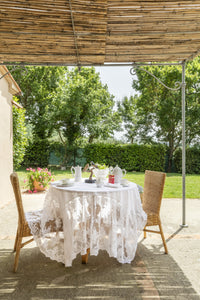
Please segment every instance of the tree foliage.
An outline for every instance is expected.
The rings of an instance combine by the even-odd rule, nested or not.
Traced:
[[[19,85],[22,91],[22,94],[19,98],[21,104],[26,110],[26,122],[31,125],[33,133],[33,138],[45,139],[51,136],[53,129],[51,121],[51,103],[53,99],[57,89],[60,87],[60,83],[65,75],[67,67],[28,67],[23,68],[18,68],[12,71],[13,76]]]
[[[120,121],[118,113],[113,111],[114,105],[114,97],[109,92],[107,86],[102,84],[98,73],[96,73],[94,68],[84,68],[82,67],[79,71],[77,67],[67,72],[67,75],[64,83],[56,95],[53,102],[53,112],[54,126],[59,133],[62,141],[65,146],[65,162],[68,158],[66,157],[77,148],[78,144],[80,146],[83,140],[87,138],[87,142],[91,142],[100,137],[105,139],[113,135],[113,131],[118,129]]]
[[[25,109],[18,108],[14,106],[13,107],[13,159],[14,169],[16,170],[20,167],[23,160],[27,144],[27,136],[26,138],[27,133],[25,123]],[[18,99],[16,97],[13,97],[14,102],[18,102]]]
[[[130,96],[130,98],[126,97],[123,98],[121,102],[119,100],[117,103],[118,111],[122,118],[124,123],[125,133],[125,138],[131,143],[135,142],[137,141],[136,137],[136,133],[135,133],[137,121],[136,108],[135,106],[136,102],[136,97]]]
[[[26,123],[28,134],[28,145],[26,151],[24,164],[27,166],[47,166],[49,157],[49,138],[51,137],[53,130],[52,117],[52,108],[51,104],[56,93],[57,89],[59,89],[66,72],[67,68],[65,67],[25,67],[12,70],[12,74],[22,90],[22,94],[19,98],[19,101],[26,110]],[[11,66],[10,69],[14,69]]]
[[[169,163],[168,170],[170,170],[174,151],[180,146],[182,137],[181,97],[181,90],[173,91],[167,89],[154,78],[142,70],[136,69],[137,80],[133,80],[133,87],[137,92],[139,94],[129,99],[124,99],[122,103],[118,104],[125,123],[129,130],[128,133],[128,137],[134,141],[138,140],[143,143],[162,142],[167,144],[169,148]],[[186,74],[186,139],[189,144],[199,139],[200,133],[200,86],[199,82],[200,74],[200,59],[198,56],[194,61],[187,63]],[[181,82],[182,71],[181,66],[153,66],[145,68],[157,77],[169,87],[174,87],[175,82],[179,81]],[[126,109],[128,104],[130,105],[130,110]]]
[[[186,173],[189,174],[200,174],[200,150],[199,146],[195,145],[196,146],[186,148]],[[174,157],[174,163],[176,168],[176,172],[182,173],[182,151],[179,147],[175,152]]]

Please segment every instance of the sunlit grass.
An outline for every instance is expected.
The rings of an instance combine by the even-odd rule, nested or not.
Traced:
[[[181,198],[182,196],[182,176],[181,174],[173,173],[167,173],[165,184],[163,197],[166,198]],[[186,175],[186,198],[200,198],[200,175],[188,175],[190,174]],[[126,175],[127,179],[136,183],[142,186],[144,185],[144,173],[136,172],[131,172]]]
[[[182,196],[182,176],[181,174],[173,173],[168,173],[166,179],[163,198],[181,198]],[[186,198],[200,198],[200,175],[186,175]],[[144,173],[142,172],[128,172],[125,177],[126,178],[130,181],[138,184],[142,186],[144,185]],[[63,171],[61,170],[51,170],[54,175],[55,180],[59,180],[63,178],[73,178],[70,170]],[[20,184],[21,188],[25,188],[24,179],[26,179],[26,175],[27,171],[23,170],[20,170],[17,172],[20,180]],[[88,172],[84,172],[83,174],[83,178],[88,178],[90,174]]]

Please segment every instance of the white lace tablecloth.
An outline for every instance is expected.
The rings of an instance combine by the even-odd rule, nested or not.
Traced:
[[[52,259],[65,264],[65,266],[71,266],[73,260],[79,253],[82,255],[86,254],[87,248],[90,248],[90,255],[97,255],[100,249],[108,252],[109,256],[114,257],[121,263],[129,263],[134,259],[137,247],[138,238],[146,223],[147,217],[142,208],[139,192],[136,184],[132,183],[127,187],[118,186],[118,188],[108,187],[97,188],[95,184],[87,184],[83,183],[76,183],[71,187],[65,188],[52,185],[47,193],[41,218],[41,228],[35,227],[33,222],[29,220],[28,215],[26,215],[31,231],[38,246],[44,254]],[[56,230],[52,233],[49,226],[51,219],[56,221]],[[58,230],[63,222],[63,231]]]

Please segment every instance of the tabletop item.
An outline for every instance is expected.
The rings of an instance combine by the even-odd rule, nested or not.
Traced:
[[[63,178],[65,179],[61,179],[59,182],[59,184],[67,184],[71,181],[70,180],[69,178]]]
[[[120,188],[120,184],[111,183],[107,182],[109,183],[105,183],[105,187],[116,188]]]
[[[129,181],[126,179],[122,178],[120,183],[121,183],[122,186],[126,186],[125,187],[129,185]]]
[[[115,175],[109,174],[108,181],[109,183],[114,184],[115,183],[114,176]]]
[[[82,167],[79,166],[79,165],[75,167],[73,165],[71,168],[72,175],[74,176],[75,180],[75,182],[80,182],[82,179],[82,169],[81,171]]]
[[[89,163],[85,165],[84,170],[83,168],[83,172],[90,172],[90,174],[89,179],[85,179],[85,182],[88,183],[93,183],[97,180],[93,179],[92,178],[93,174],[93,170],[97,167],[92,160],[89,165]]]
[[[74,185],[74,182],[69,180],[61,180],[59,181],[54,183],[54,185],[56,185],[58,187],[70,187]]]
[[[110,257],[114,257],[121,263],[129,263],[134,259],[137,247],[138,238],[146,223],[146,214],[142,208],[139,192],[135,183],[130,183],[128,187],[123,187],[119,184],[116,188],[105,186],[99,188],[94,184],[88,184],[84,182],[75,182],[72,187],[58,187],[55,185],[51,185],[46,195],[41,220],[41,228],[31,228],[35,240],[41,251],[48,257],[52,259],[65,264],[65,266],[72,266],[72,262],[76,258],[78,254],[86,255],[90,248],[90,255],[98,255],[99,250],[106,250]],[[49,225],[52,219],[55,219],[56,228],[59,228],[59,224],[63,223],[63,233],[58,230],[55,234],[49,232]]]
[[[112,165],[109,169],[110,173],[115,176],[113,177],[115,178],[114,181],[116,183],[120,183],[122,178],[122,177],[126,175],[126,171],[125,169],[121,169],[117,164],[115,168],[112,167]]]
[[[93,170],[93,172],[96,178],[96,183],[97,187],[101,187],[103,186],[107,176],[108,176],[109,172],[109,168],[101,169],[100,169],[97,168]]]

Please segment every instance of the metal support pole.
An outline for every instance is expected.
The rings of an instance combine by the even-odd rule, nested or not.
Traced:
[[[185,218],[186,213],[186,209],[185,188],[185,167],[186,163],[185,156],[185,85],[186,87],[185,78],[185,61],[183,61],[182,64],[182,224],[179,226],[184,227],[188,227],[188,225],[186,223],[186,216]]]

